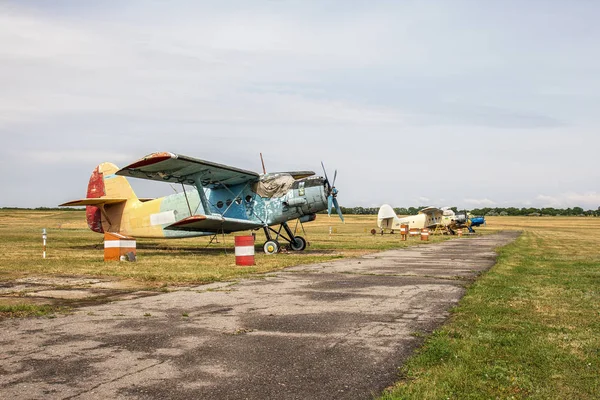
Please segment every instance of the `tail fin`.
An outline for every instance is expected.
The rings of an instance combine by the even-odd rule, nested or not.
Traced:
[[[98,165],[93,171],[89,181],[88,187],[87,198],[117,198],[128,199],[137,198],[129,183],[125,177],[116,175],[115,174],[119,169],[114,163],[105,162]]]
[[[385,204],[380,207],[378,214],[378,227],[385,229],[391,229],[394,219],[397,217],[395,212],[391,206],[387,204]]]
[[[102,206],[109,204],[123,203],[129,200],[138,198],[125,177],[121,176],[115,175],[119,168],[115,165],[109,162],[105,162],[98,165],[93,171],[88,184],[86,199],[72,201],[59,205],[62,206],[75,206],[86,205],[86,217],[89,228],[93,231],[100,233],[104,232],[102,224]]]

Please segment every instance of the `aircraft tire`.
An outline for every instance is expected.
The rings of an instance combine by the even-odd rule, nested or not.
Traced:
[[[296,251],[303,251],[306,247],[307,244],[306,241],[303,237],[299,236],[295,236],[293,240],[290,242],[290,246],[291,250]]]
[[[280,248],[280,247],[279,243],[275,240],[269,240],[264,243],[263,247],[264,253],[270,255],[275,254],[279,252]]]

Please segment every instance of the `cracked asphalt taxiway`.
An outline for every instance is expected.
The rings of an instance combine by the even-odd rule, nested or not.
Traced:
[[[78,309],[74,313],[50,318],[9,319],[1,322],[0,397],[7,399],[93,399],[119,398],[164,399],[370,399],[396,381],[398,368],[422,341],[423,333],[430,332],[444,322],[450,309],[463,295],[467,284],[495,263],[494,249],[515,240],[517,232],[502,232],[494,234],[382,252],[358,258],[295,267],[260,278],[200,286],[174,292]]]

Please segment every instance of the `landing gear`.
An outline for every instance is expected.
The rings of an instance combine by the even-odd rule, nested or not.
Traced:
[[[296,251],[301,251],[305,249],[307,244],[306,240],[303,237],[299,236],[295,236],[291,242],[290,241],[290,246],[291,250]]]
[[[263,249],[265,253],[270,255],[275,254],[280,251],[280,246],[278,242],[275,240],[267,240],[263,246]]]
[[[281,246],[277,240],[281,238],[289,243],[289,249],[296,251],[300,251],[305,250],[307,243],[303,237],[299,236],[295,236],[291,229],[289,228],[288,224],[284,222],[281,225],[278,231],[276,231],[270,227],[267,226],[263,227],[267,241],[263,244],[263,249],[266,254],[275,254],[281,250]],[[275,238],[272,237],[271,232],[276,234]],[[286,235],[281,232],[283,227]]]

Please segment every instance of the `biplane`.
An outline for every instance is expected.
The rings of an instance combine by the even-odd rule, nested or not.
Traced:
[[[317,213],[326,209],[330,215],[334,206],[342,222],[344,219],[336,198],[338,193],[334,185],[337,174],[335,170],[333,182],[329,181],[323,165],[324,177],[316,176],[313,171],[299,171],[268,173],[261,174],[254,172],[168,152],[150,154],[131,164],[119,169],[116,165],[106,162],[97,166],[90,177],[86,198],[67,202],[59,206],[86,206],[86,217],[89,228],[97,233],[114,232],[137,238],[177,238],[214,235],[248,230],[263,229],[267,239],[262,248],[267,255],[277,253],[281,248],[280,239],[288,242],[290,250],[303,251],[308,243],[303,237],[296,235],[288,225],[288,221],[297,220],[301,223],[313,221]],[[182,185],[183,190],[179,193],[154,199],[137,198],[128,181],[128,177],[144,179]],[[272,226],[280,226],[277,231]]]
[[[462,214],[456,214],[452,209],[445,207],[446,208],[427,207],[422,209],[415,215],[399,218],[393,209],[390,205],[384,204],[379,209],[377,223],[382,233],[386,230],[393,231],[400,228],[400,225],[406,224],[411,228],[424,229],[422,228],[441,229],[450,234],[454,234],[457,228],[467,228],[470,232],[474,232],[473,227],[479,226],[485,223],[485,217],[475,217],[467,213],[466,211]]]

